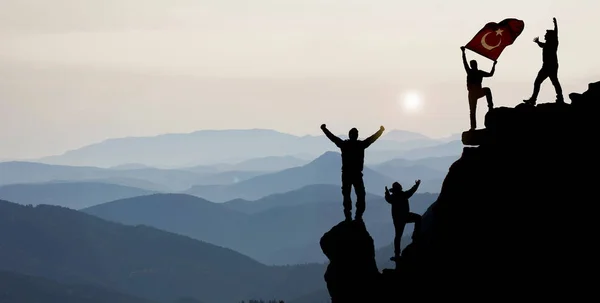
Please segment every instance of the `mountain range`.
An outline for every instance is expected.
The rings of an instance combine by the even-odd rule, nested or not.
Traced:
[[[336,152],[327,152],[303,165],[276,171],[219,171],[226,168],[214,168],[209,172],[202,173],[184,169],[164,169],[126,165],[122,167],[109,169],[96,167],[88,167],[53,165],[29,162],[5,162],[0,164],[0,198],[24,204],[44,204],[59,205],[77,209],[122,198],[132,197],[156,192],[169,193],[185,193],[204,198],[212,202],[224,202],[237,199],[256,200],[274,194],[295,190],[308,185],[319,184],[340,184],[341,165],[340,154]],[[367,190],[378,194],[382,192],[385,186],[389,186],[395,181],[410,185],[416,179],[422,179],[421,192],[439,192],[442,178],[454,157],[442,157],[413,160],[395,159],[375,165],[365,167],[364,176]],[[257,162],[266,163],[270,159],[260,158]],[[281,163],[281,158],[270,158],[276,163]]]
[[[273,173],[261,175],[250,179],[233,184],[218,186],[195,186],[183,192],[188,194],[197,196],[215,202],[223,202],[236,199],[255,200],[273,194],[286,192],[298,189],[311,184],[330,184],[339,186],[341,178],[341,154],[336,152],[327,152],[308,164]],[[366,166],[362,174],[367,192],[382,192],[386,186],[390,186],[395,180]],[[424,179],[422,191],[437,192],[441,185],[441,179],[444,173],[440,171],[436,171],[431,175],[432,183],[428,179]],[[412,175],[406,177],[402,180],[412,180],[411,184],[417,178]],[[425,176],[430,169],[424,168],[424,172],[419,176]],[[403,174],[401,169],[396,175]],[[412,171],[420,170],[417,168]]]
[[[305,165],[255,177],[238,183],[222,186],[195,186],[184,192],[184,193],[197,196],[215,202],[223,202],[235,199],[255,200],[276,193],[282,193],[293,190],[312,184],[340,184],[341,176],[341,155],[336,152],[326,152],[315,160]],[[380,174],[366,167],[363,172],[366,187],[367,191],[373,191],[377,189],[383,189],[385,185],[393,182],[390,178]]]
[[[36,205],[40,204],[57,205],[74,209],[80,209],[107,202],[120,199],[151,194],[155,192],[142,189],[112,184],[88,182],[46,182],[48,183],[25,184],[15,184],[0,186],[0,198],[9,201],[21,204],[27,204]]]
[[[202,184],[216,184],[220,185],[238,182],[261,174],[264,172],[242,171],[231,171],[208,173],[202,174],[183,169],[137,168],[127,168],[111,169],[95,167],[52,165],[40,163],[20,162],[6,162],[0,163],[0,185],[55,182],[89,182],[114,184],[138,188],[151,191],[168,192],[176,192],[186,190],[195,185]]]
[[[279,157],[301,154],[307,154],[314,158],[326,151],[333,151],[337,149],[325,136],[297,136],[266,129],[248,129],[246,130],[204,130],[186,134],[168,134],[151,137],[132,137],[111,139],[66,152],[60,155],[45,157],[34,161],[50,164],[86,166],[112,167],[130,163],[134,163],[156,167],[178,167],[237,162],[257,158],[274,156]],[[445,144],[447,141],[434,139],[415,133],[397,130],[393,130],[385,134],[369,149],[373,151],[394,151],[397,157],[399,152]],[[389,160],[387,152],[380,155],[374,152],[372,160],[382,161]],[[365,130],[360,133],[365,137],[370,135],[369,131]]]
[[[72,284],[65,284],[39,277],[10,272],[0,271],[0,302],[5,303],[39,302],[50,303],[104,303],[108,302],[115,303],[161,303],[159,302],[147,300],[92,285]]]
[[[62,284],[74,284],[93,285],[116,292],[121,292],[145,299],[163,302],[170,302],[183,297],[191,297],[203,302],[237,302],[251,298],[277,297],[286,300],[306,295],[323,287],[322,275],[324,266],[319,264],[278,267],[264,265],[234,251],[182,236],[145,226],[128,226],[110,222],[77,211],[55,206],[24,206],[0,200],[0,236],[2,240],[0,252],[0,270],[50,279]]]
[[[108,220],[130,225],[143,224],[190,237],[235,250],[266,264],[296,264],[326,261],[319,248],[317,238],[333,224],[343,220],[339,186],[322,184],[309,186],[282,194],[273,195],[254,201],[235,200],[224,203],[215,203],[199,198],[182,194],[157,194],[124,199],[98,205],[81,210],[84,212]],[[364,218],[378,246],[388,245],[393,239],[394,233],[389,205],[380,195],[367,194],[367,211]],[[437,198],[436,194],[416,194],[410,201],[413,211],[421,213]],[[407,228],[406,233],[411,232],[411,228]]]

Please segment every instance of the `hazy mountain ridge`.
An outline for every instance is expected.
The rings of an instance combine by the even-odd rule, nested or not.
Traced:
[[[234,171],[239,171],[243,172],[250,171],[257,171],[272,172],[299,166],[303,165],[311,161],[309,161],[289,155],[284,156],[274,156],[254,158],[235,163],[227,163],[208,165],[200,165],[187,168],[180,168],[196,172],[200,172],[207,173],[205,172],[216,173]]]
[[[125,198],[147,195],[155,192],[137,188],[111,184],[87,182],[48,182],[50,183],[30,184],[17,184],[0,186],[0,198],[9,201],[21,204],[27,204],[36,205],[40,204],[57,205],[74,209],[80,209],[103,203]]]
[[[0,163],[0,184],[40,183],[59,180],[70,181],[102,180],[105,182],[113,182],[118,185],[122,179],[131,180],[140,180],[146,183],[155,184],[169,188],[171,190],[183,190],[189,188],[190,184],[195,184],[197,180],[201,179],[201,176],[188,171],[181,170],[152,168],[132,169],[110,169],[88,166],[75,166],[55,165],[32,162],[20,162],[6,162]]]
[[[0,200],[0,236],[3,240],[0,252],[0,269],[52,279],[60,283],[79,283],[96,285],[159,301],[170,301],[186,296],[191,296],[205,302],[235,302],[252,297],[272,297],[291,299],[311,292],[324,286],[320,278],[324,265],[311,265],[287,267],[268,267],[234,251],[171,233],[144,226],[128,226],[110,222],[79,212],[60,207],[42,205],[35,207],[24,206]]]
[[[247,129],[243,130],[205,130],[184,134],[168,134],[150,137],[134,137],[110,139],[74,150],[68,151],[61,155],[45,157],[37,161],[52,164],[83,165],[93,165],[103,167],[110,167],[130,163],[138,163],[151,166],[184,166],[194,162],[200,165],[213,164],[223,162],[231,162],[233,158],[242,161],[254,158],[273,156],[286,156],[305,153],[316,155],[328,150],[336,150],[335,146],[324,136],[297,136],[266,129]],[[370,148],[374,150],[394,150],[399,151],[436,145],[444,142],[409,132],[393,131],[389,140],[384,136]],[[371,134],[363,131],[361,137],[366,137]]]
[[[224,184],[233,183],[237,180],[244,180],[261,174],[261,172],[238,172],[234,171],[202,174],[180,169],[141,168],[137,169],[109,169],[97,167],[91,167],[56,165],[32,162],[1,162],[0,167],[0,185],[54,182],[89,182],[106,183],[134,187],[152,191],[175,192],[186,190],[197,184]]]
[[[283,193],[301,188],[308,185],[317,184],[330,184],[339,186],[341,175],[341,153],[329,151],[305,165],[273,173],[265,174],[234,184],[228,185],[206,186],[195,186],[183,192],[215,202],[224,202],[237,199],[250,200],[256,200],[275,193]],[[408,186],[418,179],[423,179],[422,192],[439,192],[445,172],[430,169],[426,167],[386,167],[392,165],[384,163],[376,166],[387,174],[383,174],[366,165],[363,172],[366,191],[370,192],[381,193],[386,186],[390,187],[393,182],[398,181]]]
[[[283,194],[277,194],[255,201],[233,201],[225,203],[213,203],[193,196],[178,194],[158,194],[115,201],[88,208],[81,211],[109,220],[133,225],[144,224],[236,250],[266,264],[293,264],[311,262],[325,262],[324,256],[318,253],[319,249],[315,238],[332,224],[343,219],[339,188],[334,185],[310,185],[294,191]],[[365,221],[371,228],[378,245],[387,245],[393,238],[394,229],[391,222],[390,205],[380,196],[367,194],[367,207],[370,211],[365,214]],[[438,196],[433,194],[417,194],[410,200],[414,212],[422,212]],[[231,203],[242,203],[242,207]],[[406,232],[412,231],[410,226]]]
[[[12,201],[27,204],[48,204],[79,208],[123,198],[149,194],[154,192],[173,193],[181,192],[168,186],[182,187],[193,182],[197,185],[184,192],[205,198],[213,202],[224,202],[234,200],[255,200],[277,193],[281,194],[314,184],[337,185],[339,190],[331,194],[331,198],[341,194],[339,187],[341,161],[339,152],[326,152],[306,165],[276,172],[234,171],[200,174],[182,170],[156,169],[152,168],[140,169],[107,169],[95,167],[84,167],[64,166],[25,162],[12,162],[0,163],[0,196]],[[365,175],[367,190],[381,196],[385,186],[390,186],[392,182],[398,181],[405,185],[412,184],[417,177],[423,180],[420,191],[425,192],[438,192],[441,187],[442,176],[453,157],[440,157],[413,160],[395,159],[376,165],[366,166]],[[120,192],[124,190],[119,186],[125,186],[133,193],[120,196],[111,196],[111,192]],[[93,190],[93,186],[107,188],[106,192]],[[269,158],[259,158],[259,162],[266,162]],[[73,199],[87,200],[78,204]],[[66,188],[63,193],[58,188]],[[148,180],[165,183],[154,183]],[[2,182],[7,183],[2,187]]]
[[[111,290],[98,287],[94,285],[68,284],[63,284],[49,279],[10,272],[0,271],[0,302],[5,303],[41,302],[48,303],[105,303],[109,302],[114,303],[168,303],[166,302],[159,302],[142,299]]]
[[[326,152],[316,159],[304,166],[296,167],[273,173],[258,176],[235,184],[224,186],[195,186],[184,192],[185,193],[201,197],[214,202],[223,202],[235,199],[256,200],[274,193],[282,193],[301,188],[307,185],[316,184],[339,184],[341,176],[341,155],[337,152]],[[389,178],[366,167],[363,172],[367,191],[376,190],[380,190],[394,181]]]
[[[251,201],[239,199],[224,202],[223,205],[229,208],[249,214],[253,214],[267,210],[276,207],[300,205],[314,203],[326,202],[339,200],[341,195],[341,188],[337,186],[329,184],[312,184],[301,188],[286,192],[273,194],[260,199]],[[369,200],[379,199],[383,196],[367,193],[366,199]],[[353,197],[355,200],[355,193],[353,192]]]

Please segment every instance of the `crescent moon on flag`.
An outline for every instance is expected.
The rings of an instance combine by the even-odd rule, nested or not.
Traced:
[[[497,45],[493,46],[488,45],[486,42],[486,37],[493,32],[488,32],[482,37],[481,41],[481,45],[486,49],[491,51],[492,50],[500,46],[502,42],[502,38],[500,38],[500,40]]]

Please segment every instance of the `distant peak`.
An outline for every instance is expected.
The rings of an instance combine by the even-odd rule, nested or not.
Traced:
[[[326,152],[322,154],[318,157],[306,165],[317,165],[325,163],[331,163],[334,161],[341,161],[341,154],[340,152],[332,151],[326,151]]]
[[[384,138],[392,140],[406,141],[413,140],[431,140],[431,138],[422,134],[416,132],[401,130],[394,129],[389,131],[384,134]]]
[[[337,158],[341,156],[341,153],[336,151],[327,151],[324,153],[316,159],[325,158]]]

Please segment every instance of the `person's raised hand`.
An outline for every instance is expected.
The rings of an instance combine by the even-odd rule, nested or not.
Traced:
[[[535,43],[539,42],[539,37],[535,37],[533,40],[533,42],[537,42]]]
[[[380,126],[380,130],[383,131],[385,130],[384,126]]]
[[[323,124],[319,127],[323,130],[326,129],[326,124]]]
[[[417,180],[416,179],[415,184],[419,185],[421,182],[421,180]]]
[[[556,23],[557,23],[557,21],[555,17],[553,17],[553,22]]]

